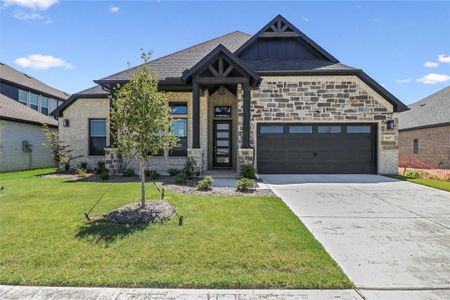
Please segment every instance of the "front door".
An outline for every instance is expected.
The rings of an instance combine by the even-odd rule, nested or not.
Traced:
[[[231,121],[227,120],[215,120],[214,123],[213,156],[213,168],[232,168],[232,130]]]

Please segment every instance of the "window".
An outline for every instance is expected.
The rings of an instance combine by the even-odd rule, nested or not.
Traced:
[[[289,133],[292,134],[305,134],[312,133],[313,131],[312,126],[289,126]]]
[[[170,156],[187,156],[187,120],[188,119],[184,118],[173,119],[171,126],[171,131],[174,135],[178,137],[179,140],[176,147],[172,148],[171,153],[170,151]]]
[[[371,127],[369,126],[347,126],[347,133],[356,134],[366,133],[370,133],[371,131]]]
[[[187,114],[187,103],[185,102],[170,102],[169,105],[171,109],[171,113],[174,114]]]
[[[26,105],[27,105],[28,99],[28,92],[24,90],[20,90],[19,88],[18,97],[18,101]]]
[[[419,152],[419,141],[417,138],[413,140],[413,154],[418,154]]]
[[[323,134],[328,133],[332,134],[341,133],[341,126],[318,126],[318,133]]]
[[[214,109],[214,117],[231,117],[231,106],[215,106]]]
[[[263,134],[282,134],[284,130],[283,131],[283,126],[271,125],[265,125],[260,127],[260,133]]]
[[[38,111],[38,105],[39,107],[38,99],[38,95],[36,94],[31,93],[30,102],[30,107],[35,110]]]
[[[48,105],[49,103],[49,99],[46,97],[41,97],[41,113],[46,114],[44,115],[48,115],[49,111]]]
[[[89,119],[89,155],[104,155],[105,153],[104,149],[106,146],[106,119]]]

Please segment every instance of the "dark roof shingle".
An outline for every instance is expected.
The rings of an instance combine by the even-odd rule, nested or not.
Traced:
[[[62,100],[69,98],[70,94],[64,92],[60,90],[54,88],[34,78],[27,74],[21,72],[15,69],[4,63],[0,63],[0,79],[14,83],[18,85],[30,88],[43,93],[51,95]]]
[[[449,86],[409,106],[409,110],[403,112],[399,114],[399,129],[402,130],[432,126],[443,124],[450,123],[450,86]]]
[[[8,97],[0,93],[0,119],[20,121],[39,125],[44,124],[55,127],[58,126],[58,122],[53,118],[40,113],[15,100]]]

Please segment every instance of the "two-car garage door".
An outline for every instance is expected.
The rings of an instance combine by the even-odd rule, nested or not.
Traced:
[[[375,125],[371,124],[303,124],[283,123],[277,124],[272,123],[268,124],[257,124],[257,168],[259,173],[282,173],[286,174],[305,173],[321,174],[332,173],[352,173],[356,174],[367,173],[376,173],[376,138],[377,134]]]

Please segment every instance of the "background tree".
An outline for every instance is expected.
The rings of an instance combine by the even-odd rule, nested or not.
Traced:
[[[43,145],[48,148],[52,151],[53,158],[58,167],[62,163],[67,161],[65,160],[70,160],[70,155],[71,149],[70,151],[69,146],[65,145],[64,144],[59,138],[58,131],[56,130],[50,130],[46,124],[43,124],[42,129],[46,136],[48,140],[48,143],[44,143]]]
[[[145,163],[148,157],[156,155],[161,149],[170,150],[176,145],[177,139],[170,131],[171,122],[170,119],[170,108],[166,105],[167,93],[158,90],[158,82],[156,74],[145,64],[136,70],[131,80],[123,86],[118,86],[115,93],[111,97],[110,126],[115,143],[120,153],[126,155],[135,155],[139,163],[141,186],[141,207],[145,208]],[[143,53],[142,58],[146,64],[149,61],[150,53]]]

